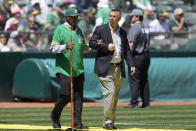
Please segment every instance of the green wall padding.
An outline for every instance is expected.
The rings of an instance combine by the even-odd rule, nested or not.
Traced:
[[[46,65],[38,59],[34,59],[32,58],[30,59],[26,59],[21,62],[17,67],[14,76],[13,91],[13,95],[17,95],[15,96],[31,99],[42,99],[40,100],[48,99],[52,97],[51,93],[51,89],[49,72],[47,72],[51,69],[48,69]]]
[[[151,63],[149,71],[150,96],[151,100],[154,101],[182,101],[186,100],[191,101],[195,101],[196,99],[196,58],[192,58],[188,57],[189,58],[151,58]],[[85,85],[85,91],[84,96],[89,99],[91,99],[95,101],[103,101],[103,97],[102,97],[100,88],[99,83],[96,76],[93,72],[94,60],[92,59],[85,59],[84,64],[85,62],[85,67],[86,71],[85,74],[86,78]],[[130,90],[128,81],[128,77],[123,80],[123,85],[120,92],[119,101],[130,101]]]
[[[184,101],[188,100],[191,101],[196,100],[196,67],[195,69],[196,62],[196,58],[186,57],[188,58],[152,58],[150,67],[149,72],[150,94],[150,99],[153,101]],[[86,101],[94,101],[99,102],[103,101],[103,98],[99,83],[96,74],[94,74],[94,58],[84,58],[85,74],[84,97]],[[43,75],[49,75],[44,77],[50,76],[50,83],[52,87],[56,90],[56,96],[58,96],[59,88],[58,80],[52,80],[57,77],[55,77],[55,59],[42,59],[36,61],[43,64],[49,72]],[[128,78],[123,79],[123,84],[120,92],[119,101],[129,101],[131,96],[129,87]],[[44,86],[37,87],[32,87],[36,85],[32,85],[31,90],[39,90],[35,88],[46,88],[43,83],[37,84],[43,81],[40,81],[36,84]],[[34,94],[35,97],[40,97],[39,94]],[[32,81],[28,81],[30,82],[23,87],[26,87]],[[21,90],[25,94],[25,90]],[[35,75],[29,75],[34,77]],[[17,79],[20,79],[18,75]],[[49,93],[48,91],[44,93]],[[16,69],[16,73],[18,72]],[[46,95],[48,94],[43,94]]]
[[[1,62],[0,67],[0,101],[8,101],[12,100],[12,93],[14,77],[14,74],[16,70],[17,65],[24,60],[28,58],[35,58],[45,60],[51,59],[55,58],[55,55],[47,51],[43,51],[41,52],[0,52],[0,58]],[[174,61],[179,58],[180,60],[181,58],[183,62],[186,66],[186,62],[190,60],[190,65],[188,65],[187,64],[188,68],[183,68],[183,70],[188,70],[189,72],[189,68],[193,68],[191,66],[195,64],[191,62],[196,58],[196,51],[192,50],[191,51],[183,50],[170,51],[166,50],[151,50],[150,53],[152,59],[152,63],[155,62],[157,66],[161,64],[156,63],[166,59]],[[96,88],[96,92],[100,93],[101,92],[99,88],[98,82],[96,76],[93,72],[94,61],[93,59],[90,65],[86,64],[84,65],[91,69],[91,70],[87,72],[85,72],[86,74],[86,81],[85,86],[88,85],[92,85],[92,88]],[[168,101],[169,100],[168,96],[163,96],[163,91],[160,92],[160,94],[157,94],[153,92],[154,87],[161,86],[157,89],[162,90],[162,88],[161,89],[163,83],[159,82],[161,83],[155,82],[157,83],[152,86],[151,87],[151,95],[153,99],[153,101],[156,96],[156,100],[165,100],[166,97]],[[124,83],[120,95],[120,100],[127,101],[130,97],[130,93],[127,80],[125,79],[123,83]],[[55,71],[49,70],[49,74],[53,77],[50,77],[52,88],[52,89],[56,90],[51,92],[59,91],[52,87],[57,87],[58,85],[58,80],[54,75]],[[93,53],[85,54],[84,56],[85,60],[89,61],[95,57],[95,52],[91,52]],[[191,98],[185,97],[183,97],[183,99],[176,98],[171,98],[171,100],[193,100],[192,95]],[[102,96],[97,94],[94,94],[95,96],[95,100],[102,100]],[[88,79],[94,80],[98,87],[94,87],[96,86],[91,84],[93,83]],[[54,68],[54,63],[53,65],[47,67],[49,68]],[[181,83],[180,81],[181,85],[186,85],[187,87],[187,83]],[[90,74],[93,78],[87,78]],[[85,92],[86,98],[90,98]],[[168,63],[166,62],[162,64],[166,65]],[[178,65],[183,64],[181,63],[177,63]],[[194,82],[192,82],[192,87],[194,84]],[[168,89],[164,89],[165,92]],[[156,68],[154,67],[154,72]],[[150,84],[151,82],[153,80],[150,80]],[[52,97],[56,97],[58,96],[54,96]],[[176,68],[178,67],[177,65]],[[196,76],[191,76],[194,77]],[[154,95],[156,94],[157,96]]]

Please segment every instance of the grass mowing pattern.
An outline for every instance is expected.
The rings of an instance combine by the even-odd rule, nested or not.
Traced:
[[[116,126],[122,129],[131,128],[157,129],[177,129],[196,130],[196,105],[191,106],[154,106],[150,108],[146,109],[139,108],[135,109],[129,109],[122,107],[118,107],[116,113]],[[0,108],[0,124],[19,124],[38,125],[51,126],[50,116],[49,118],[52,108]],[[93,127],[102,127],[103,113],[103,107],[84,107],[83,112],[83,124]],[[64,108],[61,118],[61,124],[64,126],[70,126],[71,124],[70,108]],[[7,130],[10,131],[17,131],[15,130]],[[23,129],[19,131],[24,131]]]

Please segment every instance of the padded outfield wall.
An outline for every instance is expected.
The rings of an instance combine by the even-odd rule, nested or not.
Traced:
[[[150,92],[151,100],[154,101],[195,101],[196,99],[196,66],[196,52],[176,51],[151,51],[151,63],[149,72]],[[39,59],[43,62],[49,60],[54,67],[54,55],[48,52],[8,52],[6,53],[0,53],[0,58],[1,62],[0,67],[0,101],[8,101],[12,100],[12,91],[13,87],[14,75],[17,65],[21,62],[27,58],[35,58]],[[99,85],[99,83],[96,76],[93,72],[94,63],[94,59],[95,53],[85,55],[84,63],[85,67],[85,79],[84,96],[86,100],[93,101],[102,101],[103,99]],[[130,97],[129,85],[127,78],[123,80],[123,85],[120,94],[119,101],[129,101]],[[58,86],[58,83],[55,84]]]

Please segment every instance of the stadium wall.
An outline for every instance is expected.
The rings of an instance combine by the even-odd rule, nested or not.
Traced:
[[[151,64],[149,72],[149,79],[151,92],[151,101],[189,101],[196,100],[196,80],[195,82],[196,74],[196,67],[195,69],[196,61],[196,52],[192,51],[186,52],[188,51],[159,51],[153,50],[149,53],[151,53]],[[17,67],[19,63],[28,58],[35,58],[40,59],[44,64],[47,60],[51,60],[53,67],[54,65],[54,55],[48,52],[8,52],[4,53],[0,53],[0,58],[1,62],[0,67],[0,101],[12,101],[12,95],[14,76]],[[84,95],[85,99],[89,101],[102,101],[103,99],[99,85],[96,75],[93,73],[94,61],[95,52],[85,55],[84,63],[86,72],[85,73],[85,78],[86,76]],[[119,101],[129,101],[130,95],[129,87],[127,78],[123,80],[123,85],[120,94]],[[58,86],[58,82],[57,84],[56,81],[53,81],[54,85]]]

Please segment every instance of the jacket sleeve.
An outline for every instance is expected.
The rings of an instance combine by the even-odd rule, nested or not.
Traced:
[[[133,56],[133,54],[131,50],[130,51],[129,43],[127,38],[127,34],[125,32],[125,43],[124,48],[125,46],[125,52],[124,57],[125,55],[125,60],[129,67],[134,67]]]
[[[90,41],[89,44],[90,47],[95,50],[101,50],[101,52],[108,52],[108,45],[105,43],[101,45],[98,45],[97,39],[98,40],[99,39],[103,39],[101,36],[102,27],[101,29],[99,25],[98,28],[97,26],[94,32],[93,31],[93,36],[92,36]]]

